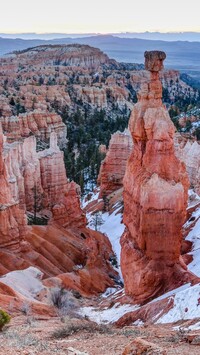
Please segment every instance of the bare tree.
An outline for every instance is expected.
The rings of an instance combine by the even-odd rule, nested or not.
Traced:
[[[105,223],[104,222],[104,221],[102,217],[102,212],[99,211],[95,213],[92,217],[91,226],[93,226],[94,227],[96,231],[98,231],[100,226]]]

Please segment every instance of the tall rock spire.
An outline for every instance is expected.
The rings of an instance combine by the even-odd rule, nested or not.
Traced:
[[[144,302],[187,281],[191,276],[187,271],[186,267],[180,257],[181,236],[181,229],[186,217],[187,194],[189,183],[184,164],[179,161],[175,155],[173,139],[174,135],[174,126],[165,107],[162,103],[162,86],[159,76],[159,71],[163,69],[163,62],[166,57],[165,53],[160,51],[145,52],[145,68],[150,72],[149,81],[143,85],[138,95],[138,103],[134,106],[129,123],[130,130],[134,144],[134,148],[128,162],[124,179],[124,222],[127,228],[121,239],[122,250],[121,255],[121,264],[126,294],[132,296],[136,302]]]

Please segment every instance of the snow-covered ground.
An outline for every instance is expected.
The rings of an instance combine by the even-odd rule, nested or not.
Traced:
[[[173,300],[174,304],[173,308],[169,310],[163,316],[163,312],[159,311],[157,315],[155,314],[156,323],[173,323],[180,320],[187,320],[195,318],[200,318],[200,284],[192,286],[188,283],[157,298],[148,304],[152,304],[167,298],[169,303]],[[121,249],[120,244],[120,238],[124,231],[125,226],[122,222],[122,215],[120,211],[121,206],[116,204],[115,211],[110,214],[107,212],[101,214],[102,222],[98,227],[98,230],[106,234],[110,240],[114,251],[116,254],[119,266],[120,266],[120,253]],[[124,305],[120,305],[120,303],[116,303],[112,308],[106,308],[102,309],[93,307],[85,307],[80,310],[81,314],[87,316],[98,323],[105,323],[114,322],[127,313],[139,309],[140,305],[132,305],[128,304]],[[193,247],[191,253],[193,257],[193,261],[188,265],[188,269],[200,277],[200,209],[198,206],[190,218],[190,220],[185,223],[184,227],[188,228],[194,224],[186,239],[193,243]],[[191,190],[189,192],[190,201],[188,208],[197,206],[200,202],[200,197]],[[101,297],[113,297],[116,301],[117,292],[111,293],[115,290],[110,290]],[[94,229],[94,225],[92,225],[92,215],[88,213],[87,215],[89,227]],[[198,320],[195,325],[191,326],[191,329],[200,329],[200,323]],[[98,200],[98,190],[97,192],[90,201]]]
[[[116,203],[116,204],[113,208],[114,212],[111,213],[107,212],[101,213],[100,211],[101,224],[100,222],[97,226],[98,231],[99,231],[105,234],[109,239],[112,245],[113,250],[116,256],[118,265],[118,271],[121,278],[122,280],[122,277],[120,265],[120,256],[121,250],[120,239],[124,231],[125,227],[125,226],[122,222],[122,213],[120,213],[121,205],[120,203]],[[98,198],[99,191],[97,190],[96,192],[92,194],[92,196],[90,200],[85,202],[83,200],[82,208],[86,207],[88,203],[90,203],[93,201],[97,200],[99,202],[103,200]],[[94,215],[90,213],[87,213],[88,227],[92,229],[95,229],[94,222],[93,224]]]
[[[89,200],[88,201],[85,197],[83,200],[81,206],[83,210],[89,203],[90,203],[96,200],[100,201],[100,199],[98,200],[99,193],[99,189],[96,189],[95,192],[91,192],[91,196]]]
[[[189,221],[186,222],[184,226],[185,228],[189,228],[196,221],[194,225],[186,238],[186,240],[190,241],[193,243],[192,250],[189,254],[193,256],[193,261],[188,265],[188,269],[196,275],[200,277],[200,208],[198,207],[192,214],[189,220]],[[196,204],[200,203],[200,198],[196,193]]]
[[[149,305],[165,299],[167,299],[170,305],[173,299],[174,304],[173,308],[169,309],[163,316],[163,311],[159,311],[154,317],[156,324],[172,323],[182,320],[180,321],[188,320],[196,318],[200,318],[200,284],[192,286],[188,283],[155,299],[149,303]],[[118,302],[119,303],[115,303],[113,307],[109,307],[102,309],[95,307],[84,307],[80,310],[80,314],[84,316],[88,316],[92,320],[98,323],[112,323],[116,321],[127,313],[135,311],[141,308],[139,305],[134,305],[126,304],[122,305]],[[196,329],[200,329],[200,323],[199,320],[196,324]],[[137,322],[134,322],[134,325],[137,325]],[[111,296],[111,297],[116,295],[116,293]],[[141,322],[138,323],[141,325]]]
[[[187,320],[200,317],[200,284],[195,285],[187,287],[188,288],[184,288],[181,290],[174,290],[175,295],[173,296],[174,304],[173,308],[168,311],[165,315],[161,316],[157,322],[155,323],[173,323],[180,320]],[[171,298],[169,298],[169,303],[171,300]]]
[[[121,206],[117,207],[114,212],[110,214],[108,212],[102,213],[101,218],[102,216],[102,224],[98,226],[98,231],[99,231],[105,234],[109,239],[112,245],[113,250],[116,256],[119,269],[119,272],[121,279],[122,277],[120,265],[120,256],[121,250],[120,239],[124,231],[125,227],[125,226],[122,222],[122,214],[119,212],[121,208]],[[88,220],[88,227],[94,230],[94,226],[92,224],[92,217],[89,213],[87,216]]]
[[[81,315],[86,316],[87,316],[92,320],[98,323],[98,324],[105,323],[112,323],[116,321],[120,318],[125,314],[132,311],[136,310],[140,307],[136,305],[131,305],[125,304],[127,305],[121,305],[120,303],[116,303],[112,308],[105,308],[104,310],[100,310],[96,308],[92,307],[83,307],[80,312]]]

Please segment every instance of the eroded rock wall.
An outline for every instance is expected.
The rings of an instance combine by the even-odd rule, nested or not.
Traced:
[[[17,116],[7,117],[1,117],[0,121],[2,125],[3,131],[7,138],[8,142],[14,142],[19,141],[23,138],[26,138],[33,135],[39,139],[43,142],[48,142],[50,138],[51,133],[54,132],[56,133],[58,139],[58,143],[61,148],[65,146],[67,141],[66,138],[66,125],[62,122],[62,118],[58,115],[56,113],[52,113],[39,110],[36,110],[29,113],[21,114]]]
[[[21,208],[32,213],[36,207],[37,212],[41,212],[47,210],[50,212],[54,205],[58,205],[63,196],[68,190],[70,184],[67,179],[63,156],[63,152],[59,148],[57,144],[57,136],[55,132],[52,132],[50,138],[50,147],[42,151],[36,152],[36,138],[33,136],[27,138],[20,142],[15,142],[11,144],[7,143],[4,144],[3,158],[5,163],[5,168],[7,173],[9,185],[13,200],[17,203],[19,202]]]
[[[187,172],[189,177],[190,185],[190,187],[194,189],[194,191],[198,194],[200,194],[200,146],[198,142],[197,141],[184,139],[179,133],[177,133],[175,139],[175,151],[176,155],[179,159],[185,163]]]
[[[3,157],[3,147],[4,139],[1,124],[0,127],[0,247],[3,248],[8,247],[11,249],[18,249],[20,245],[20,241],[24,239],[23,238],[25,234],[26,228],[26,218],[24,212],[24,210],[19,208],[19,203],[13,199],[8,180],[8,177]]]

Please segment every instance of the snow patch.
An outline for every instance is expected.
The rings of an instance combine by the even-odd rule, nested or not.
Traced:
[[[13,271],[4,275],[4,276],[0,277],[0,281],[13,289],[21,295],[29,299],[30,300],[35,300],[35,297],[45,288],[42,283],[41,280],[43,276],[43,273],[38,269],[34,267],[29,267],[29,268],[22,270]]]
[[[122,275],[120,265],[120,258],[121,250],[120,239],[124,231],[125,227],[125,226],[122,222],[122,214],[119,212],[121,208],[121,206],[117,208],[116,209],[113,213],[109,214],[109,212],[102,213],[102,224],[98,226],[98,231],[99,231],[105,234],[109,239],[112,245],[113,250],[116,255],[119,268],[118,272],[119,272],[121,278],[122,280]],[[87,214],[88,223],[88,227],[94,230],[94,226],[92,224],[92,216],[91,214]]]
[[[198,322],[194,324],[189,326],[189,327],[186,328],[189,330],[199,330],[200,328],[200,322]]]
[[[120,305],[120,303],[116,303],[112,308],[108,308],[103,310],[99,310],[93,307],[83,307],[79,312],[82,316],[86,316],[90,318],[89,319],[94,321],[99,324],[104,323],[112,323],[116,321],[120,318],[125,314],[129,312],[137,310],[140,307],[137,305],[127,305],[129,304],[124,305]]]
[[[179,320],[187,320],[195,318],[200,317],[200,306],[199,302],[200,296],[200,284],[198,284],[193,286],[187,287],[187,288],[180,291],[180,287],[179,292],[175,293],[175,295],[170,297],[173,297],[174,301],[174,307],[167,313],[160,318],[158,319],[156,323],[173,323]],[[155,301],[158,300],[157,298]]]
[[[110,296],[114,293],[116,292],[116,288],[110,287],[111,288],[107,288],[105,292],[101,295],[101,297],[106,298]]]
[[[87,196],[84,198],[81,205],[82,209],[84,209],[87,205],[93,201],[97,200],[98,202],[102,200],[98,200],[99,192],[100,189],[96,189],[96,191],[95,192],[91,192],[91,197],[88,201],[87,198]]]
[[[200,261],[199,263],[200,257],[200,208],[197,208],[196,211],[193,212],[191,217],[195,218],[197,221],[196,223],[186,238],[186,240],[190,241],[193,243],[192,250],[189,254],[193,256],[193,261],[188,265],[188,269],[195,274],[195,275],[200,276]],[[192,222],[188,221],[184,226],[184,227],[188,227]]]
[[[135,321],[132,325],[137,326],[139,327],[144,325],[144,322],[141,320],[139,319]]]
[[[162,295],[156,298],[147,304],[150,304],[164,299],[168,297],[173,296],[178,293],[183,291],[184,290],[189,288],[191,284],[190,283],[186,283],[188,284],[185,284],[177,288]]]

